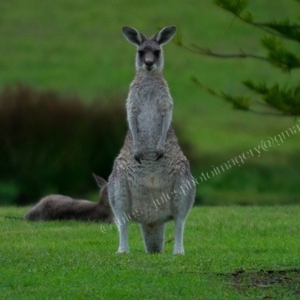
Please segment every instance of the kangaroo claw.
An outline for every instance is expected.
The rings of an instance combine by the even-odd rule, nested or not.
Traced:
[[[155,159],[155,161],[157,161],[163,157],[164,155],[164,153],[162,152],[157,152]]]
[[[136,156],[134,156],[135,159],[140,165],[141,163],[140,157]]]
[[[142,153],[137,153],[133,155],[135,156],[134,157],[136,161],[140,164],[142,164],[141,161],[141,159],[144,159],[144,157]]]

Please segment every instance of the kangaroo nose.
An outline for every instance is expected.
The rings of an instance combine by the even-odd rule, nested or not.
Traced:
[[[147,59],[149,60],[145,60],[145,64],[148,66],[152,66],[153,64],[153,60]]]

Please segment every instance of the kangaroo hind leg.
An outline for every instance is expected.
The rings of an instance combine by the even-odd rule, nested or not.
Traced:
[[[109,199],[110,205],[114,214],[115,222],[118,228],[119,236],[119,245],[117,253],[129,253],[128,234],[128,221],[129,221],[128,217],[130,214],[128,200],[129,202],[128,191],[126,188],[126,184],[120,180],[111,180],[108,184],[108,189]]]
[[[193,181],[191,176],[187,176],[185,177],[179,177],[176,186],[181,188],[181,190],[177,190],[174,200],[173,205],[173,215],[175,223],[175,241],[173,250],[173,254],[184,254],[184,248],[183,241],[185,222],[190,210],[192,207],[194,202],[196,189],[195,190],[195,185]],[[189,178],[188,180],[185,178]]]

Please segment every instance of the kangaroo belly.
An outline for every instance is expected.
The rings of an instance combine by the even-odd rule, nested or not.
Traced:
[[[161,200],[160,195],[152,200],[151,198],[140,196],[135,198],[135,199],[132,203],[131,211],[130,216],[132,220],[140,223],[147,224],[153,224],[162,223],[172,219],[171,207],[170,202]]]
[[[172,218],[171,209],[171,187],[168,182],[164,180],[154,172],[146,175],[140,176],[139,180],[135,183],[130,186],[131,202],[131,216],[132,220],[142,223],[148,224],[153,223],[159,223],[167,221]]]

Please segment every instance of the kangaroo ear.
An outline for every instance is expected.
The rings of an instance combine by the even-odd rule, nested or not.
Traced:
[[[165,44],[171,40],[175,34],[176,32],[176,27],[174,26],[169,26],[167,27],[166,27],[161,30],[155,35],[153,39],[159,44],[161,45]]]
[[[97,183],[100,188],[100,189],[104,187],[103,186],[107,184],[107,181],[101,177],[93,173],[92,172],[94,179],[95,177],[95,179]]]
[[[124,35],[128,41],[138,46],[147,39],[146,38],[146,37],[141,34],[140,32],[135,29],[131,27],[123,27],[122,30]]]

